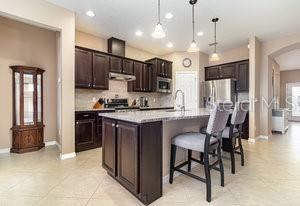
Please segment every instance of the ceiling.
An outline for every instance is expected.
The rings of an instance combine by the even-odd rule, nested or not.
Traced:
[[[160,55],[176,51],[186,51],[192,40],[191,7],[187,0],[161,0],[161,8],[162,24],[167,36],[162,40],[154,40],[151,35],[157,22],[157,0],[50,0],[46,0],[52,3],[56,4],[76,12],[76,29],[85,32],[93,34],[104,38],[108,38],[112,36],[125,40],[129,45]],[[222,51],[247,44],[249,37],[255,35],[263,41],[300,32],[300,14],[299,10],[300,6],[300,0],[199,0],[195,7],[195,27],[196,32],[203,31],[204,35],[200,37],[196,36],[196,40],[201,51],[209,53],[213,50],[207,45],[213,42],[213,25],[211,21],[212,17],[219,17],[218,32],[219,51]],[[97,15],[92,18],[85,15],[87,10],[92,10]],[[164,18],[165,13],[170,12],[175,16],[169,20]],[[143,36],[139,37],[134,35],[137,30],[143,31]],[[175,46],[167,49],[166,44],[171,41]]]
[[[281,71],[288,70],[300,69],[300,49],[296,49],[289,52],[287,52],[275,58],[275,61],[280,65],[280,69]]]

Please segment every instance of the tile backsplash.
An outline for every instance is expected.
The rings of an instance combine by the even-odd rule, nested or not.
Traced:
[[[149,106],[152,107],[166,107],[173,106],[174,104],[174,99],[172,94],[154,93],[129,92],[127,92],[127,82],[109,80],[109,90],[103,90],[81,89],[76,89],[75,92],[75,104],[76,108],[92,108],[96,99],[96,101],[100,98],[107,98],[111,99],[116,97],[116,95],[120,98],[127,98],[130,106],[134,99],[137,99],[142,96],[147,97],[148,97],[149,101]]]

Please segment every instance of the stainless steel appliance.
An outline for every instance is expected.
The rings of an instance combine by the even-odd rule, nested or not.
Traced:
[[[140,107],[144,107],[142,108],[146,107],[149,107],[148,100],[148,98],[146,97],[140,97]]]
[[[122,74],[120,73],[110,72],[109,75],[109,79],[112,80],[119,81],[123,81],[127,82],[136,80],[136,77],[133,75]]]
[[[236,84],[236,80],[234,79],[224,79],[220,80],[216,80],[208,81],[203,82],[203,96],[204,106],[207,107],[215,103],[223,103],[232,102],[234,107],[234,105],[237,99]]]
[[[157,92],[166,93],[171,93],[172,91],[172,79],[160,77],[157,77],[157,86],[156,90]]]

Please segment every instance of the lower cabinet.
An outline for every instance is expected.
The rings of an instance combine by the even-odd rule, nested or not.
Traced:
[[[128,189],[133,192],[137,194],[138,192],[138,126],[130,124],[123,122],[118,122],[116,126],[117,128],[117,169],[117,177],[122,184]]]
[[[162,148],[162,123],[160,122],[138,124],[136,123],[131,123],[115,119],[103,118],[102,125],[103,132],[102,165],[112,177],[142,202],[147,205],[151,203],[162,196],[162,156],[161,152]]]

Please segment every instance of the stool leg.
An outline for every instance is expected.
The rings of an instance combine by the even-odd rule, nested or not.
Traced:
[[[240,133],[238,139],[240,151],[241,157],[241,166],[244,166],[244,153],[242,145],[241,135]]]
[[[221,186],[224,187],[224,170],[221,154],[221,146],[220,143],[217,149],[218,157],[220,171],[221,181]]]
[[[173,182],[174,171],[176,156],[176,149],[177,149],[175,145],[172,144],[171,146],[171,150],[170,165],[170,170],[169,179],[169,183],[172,184]]]
[[[204,156],[204,155],[201,151],[200,153],[200,160],[203,164]]]
[[[206,198],[208,202],[211,202],[211,178],[209,166],[209,158],[208,149],[204,154],[204,167],[205,171],[206,187]]]
[[[192,154],[192,150],[188,150],[188,172],[192,171],[191,170],[191,160]]]

